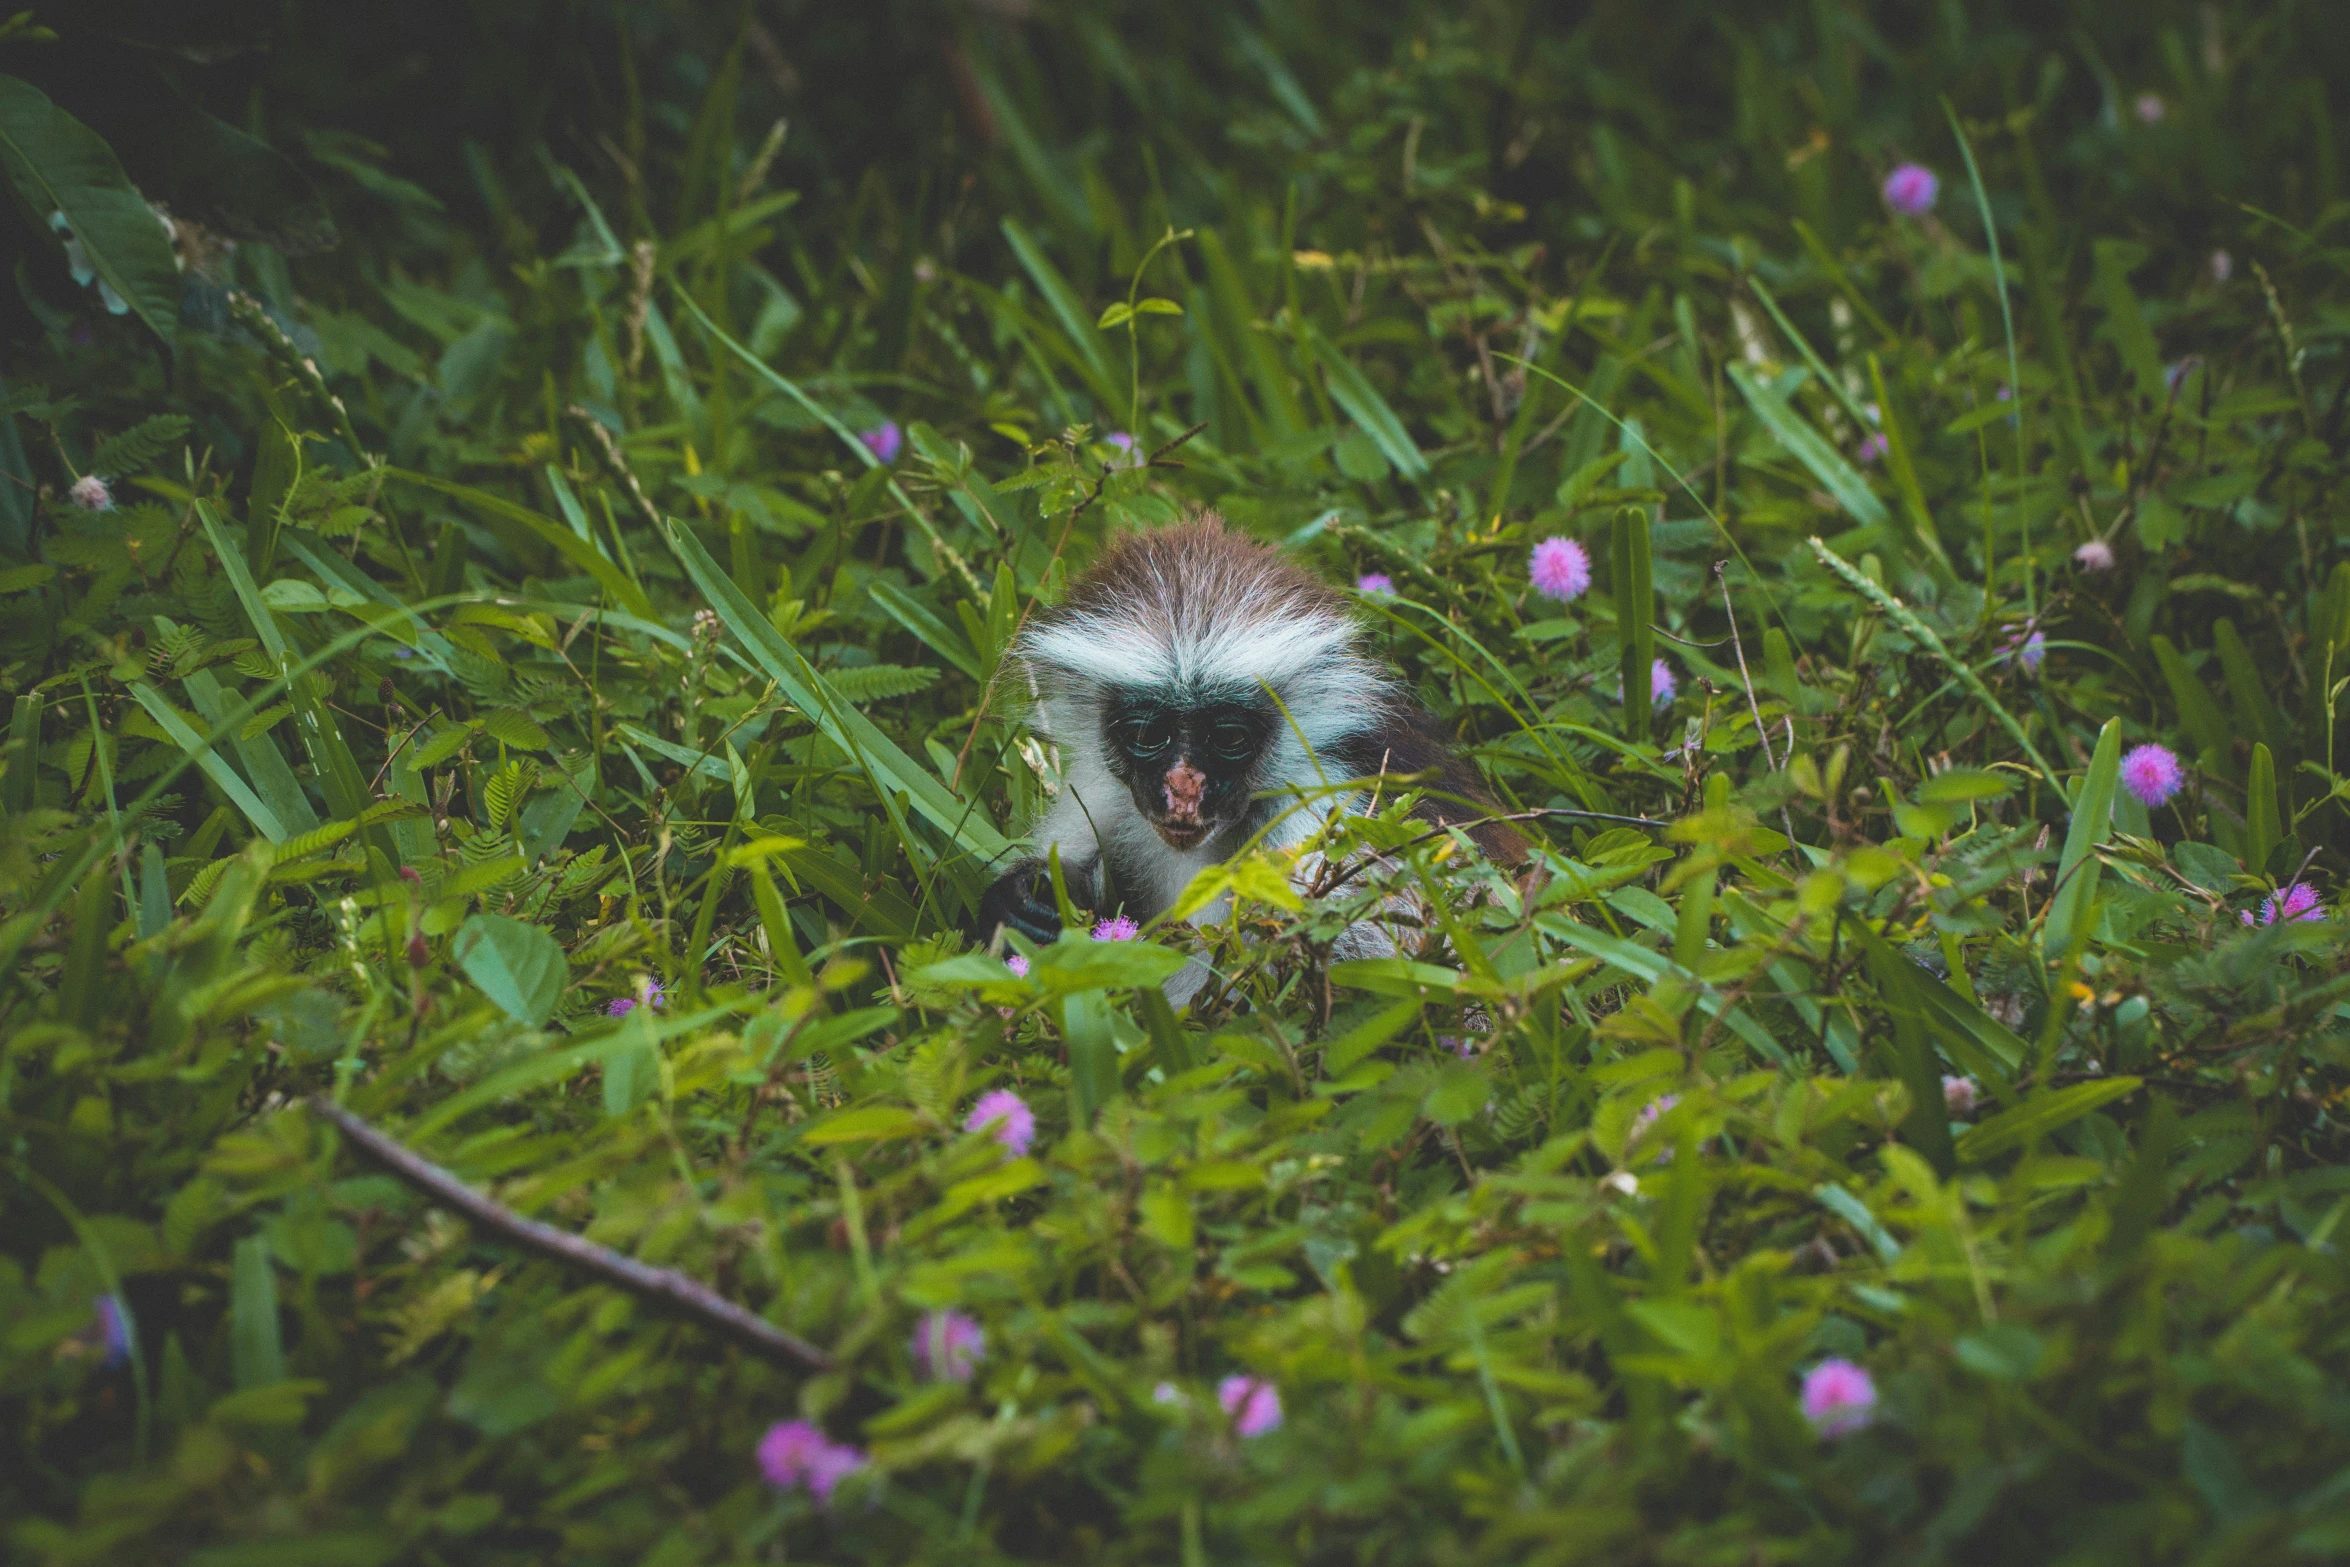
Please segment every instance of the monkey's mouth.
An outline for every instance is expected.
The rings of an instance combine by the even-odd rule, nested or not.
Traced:
[[[1155,831],[1169,847],[1179,850],[1187,850],[1196,847],[1208,838],[1212,830],[1212,824],[1205,821],[1182,823],[1159,820],[1152,823]]]

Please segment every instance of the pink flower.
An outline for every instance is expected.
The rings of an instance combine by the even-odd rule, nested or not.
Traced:
[[[1014,976],[1024,978],[1030,974],[1030,962],[1026,957],[1017,952],[1005,954],[1003,961]]]
[[[1135,939],[1139,933],[1139,926],[1132,918],[1121,915],[1100,922],[1092,929],[1093,940],[1107,942],[1121,942]]]
[[[1243,1438],[1253,1438],[1278,1428],[1282,1424],[1283,1413],[1278,1391],[1269,1383],[1249,1375],[1232,1375],[1219,1382],[1217,1393],[1219,1404],[1233,1420],[1236,1433]]]
[[[985,1334],[980,1324],[968,1315],[952,1310],[928,1312],[920,1321],[912,1338],[911,1351],[916,1371],[925,1380],[968,1383],[985,1353]]]
[[[2158,93],[2146,92],[2139,95],[2134,102],[2134,112],[2141,123],[2147,125],[2158,124],[2167,117],[2167,103]]]
[[[1544,596],[1563,603],[1572,601],[1589,589],[1592,578],[1589,556],[1581,544],[1569,538],[1553,536],[1544,539],[1535,546],[1529,559],[1529,575],[1535,589]]]
[[[2184,771],[2176,755],[2159,744],[2142,744],[2129,751],[2121,760],[2119,771],[2121,782],[2141,803],[2149,807],[2157,807],[2169,801],[2183,787]]]
[[[1971,1077],[1946,1075],[1940,1079],[1947,1111],[1953,1115],[1971,1114],[1979,1102],[1980,1087]]]
[[[1871,1421],[1877,1397],[1872,1378],[1865,1369],[1839,1357],[1822,1361],[1804,1376],[1801,1393],[1802,1411],[1823,1437],[1840,1437],[1860,1430]]]
[[[112,509],[113,502],[107,481],[95,473],[81,476],[68,490],[68,498],[77,508],[91,512],[102,512]]]
[[[1889,441],[1883,433],[1871,431],[1861,442],[1855,455],[1862,464],[1873,464],[1882,459],[1889,450]]]
[[[857,1448],[831,1442],[819,1427],[803,1419],[772,1425],[757,1447],[757,1461],[767,1482],[782,1491],[804,1486],[820,1503],[828,1503],[840,1480],[866,1463],[865,1455]]]
[[[1380,573],[1367,573],[1360,577],[1356,585],[1358,591],[1365,594],[1392,594],[1394,584],[1388,575]]]
[[[622,1017],[633,1011],[637,1004],[635,999],[627,997],[619,997],[612,1000],[606,1008],[607,1015],[615,1018]]]
[[[1904,163],[1895,168],[1884,181],[1882,191],[1884,200],[1895,212],[1912,217],[1922,217],[1935,206],[1940,180],[1931,170],[1915,163]]]
[[[885,420],[879,427],[859,434],[859,439],[883,465],[893,462],[903,447],[903,433],[894,422]]]
[[[2114,553],[2110,545],[2102,540],[2092,539],[2079,546],[2073,553],[2074,562],[2085,572],[2100,573],[2111,569],[2115,563]]]
[[[2251,911],[2243,911],[2239,917],[2245,926],[2267,926],[2278,922],[2317,921],[2327,918],[2327,912],[2314,888],[2297,882],[2278,893],[2266,897],[2261,904],[2257,921]]]
[[[1014,1157],[1025,1155],[1033,1141],[1035,1130],[1035,1115],[1019,1095],[1008,1089],[997,1089],[983,1095],[978,1099],[964,1124],[964,1131],[971,1132],[990,1131]]]
[[[2027,673],[2037,675],[2044,659],[2046,650],[2046,640],[2044,634],[2035,630],[2026,637],[2014,655]]]
[[[644,1003],[654,1009],[659,1011],[665,998],[665,989],[658,980],[647,979],[641,982],[640,992]],[[624,1016],[633,1011],[639,1003],[637,998],[621,997],[610,1002],[606,1009],[607,1015],[615,1018]]]
[[[1117,450],[1120,456],[1110,461],[1109,467],[1125,467],[1139,465],[1143,459],[1139,453],[1137,439],[1126,431],[1110,431],[1101,437],[1103,443]]]

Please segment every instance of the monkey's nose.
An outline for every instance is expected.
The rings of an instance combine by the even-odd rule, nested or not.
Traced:
[[[1206,776],[1184,760],[1180,760],[1165,774],[1164,791],[1167,810],[1171,820],[1179,822],[1197,822],[1202,814]]]

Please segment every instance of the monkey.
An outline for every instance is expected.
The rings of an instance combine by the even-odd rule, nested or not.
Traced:
[[[1458,823],[1485,859],[1512,869],[1526,860],[1529,844],[1497,812],[1484,782],[1448,745],[1434,718],[1363,646],[1363,630],[1339,593],[1265,545],[1204,512],[1183,523],[1121,536],[1073,584],[1061,604],[1031,619],[1008,647],[1005,667],[1029,685],[1036,728],[1060,750],[1063,786],[1031,833],[1035,854],[1010,866],[981,898],[977,935],[991,943],[1006,926],[1043,945],[1061,932],[1046,856],[1057,848],[1072,903],[1145,921],[1168,909],[1199,871],[1230,858],[1262,830],[1268,847],[1291,847],[1310,839],[1348,800],[1331,798],[1323,783],[1433,774],[1412,814],[1437,827]],[[1207,970],[1195,961],[1196,973],[1168,985],[1171,997],[1196,991]],[[1221,902],[1192,917],[1221,918]]]

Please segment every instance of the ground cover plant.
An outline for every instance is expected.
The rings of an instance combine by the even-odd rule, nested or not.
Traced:
[[[2312,5],[1358,7],[477,5],[439,16],[85,1],[0,22],[0,142],[11,272],[0,323],[0,1529],[24,1562],[2278,1562],[2350,1555],[2344,813],[2336,721],[2350,662],[2342,143],[2327,103],[2349,36]],[[1236,911],[1199,928],[1087,910],[1050,946],[972,944],[976,898],[1059,777],[1000,667],[1010,635],[1111,537],[1207,506],[1354,590],[1363,619],[1539,849],[1527,874],[1498,871],[1382,797],[1332,830],[1330,873],[1247,855],[1194,889]],[[1332,962],[1349,917],[1409,890],[1425,918],[1403,957]],[[530,1237],[580,1238],[701,1290],[665,1304]],[[1179,1014],[1155,985],[1200,950],[1217,978]]]

